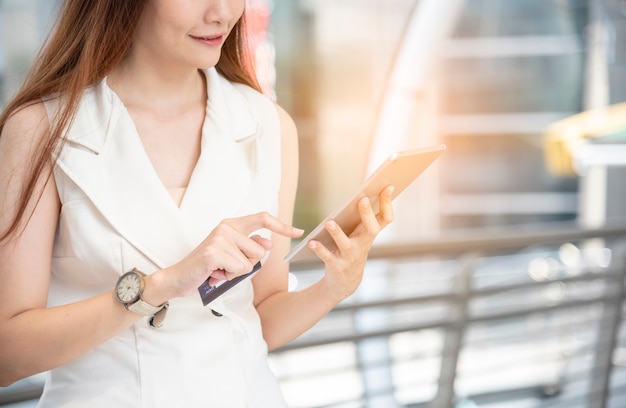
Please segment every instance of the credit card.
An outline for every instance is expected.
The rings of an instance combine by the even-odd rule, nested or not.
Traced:
[[[243,275],[241,275],[231,280],[227,280],[220,282],[214,286],[209,285],[209,280],[205,281],[198,289],[201,298],[204,306],[208,305],[210,303],[218,297],[233,287],[259,270],[262,266],[260,262],[257,262],[252,271]]]

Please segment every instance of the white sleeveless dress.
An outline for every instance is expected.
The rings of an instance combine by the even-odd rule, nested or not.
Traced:
[[[280,177],[280,128],[276,108],[270,100],[248,87],[228,82],[213,69],[205,70],[209,94],[205,121],[202,131],[201,154],[179,208],[154,171],[129,114],[105,81],[85,91],[78,113],[54,171],[62,207],[53,253],[49,306],[71,303],[111,290],[121,274],[135,267],[148,274],[178,262],[200,243],[222,219],[263,211],[277,214]],[[262,336],[259,317],[252,303],[253,287],[247,279],[205,308],[198,295],[173,299],[163,327],[156,329],[150,327],[145,319],[81,357],[50,372],[40,403],[41,407],[156,407],[275,408],[287,406],[267,362],[267,348]],[[45,100],[49,115],[53,116],[57,109],[56,100]]]

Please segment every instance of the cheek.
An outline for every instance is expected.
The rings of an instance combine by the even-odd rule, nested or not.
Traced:
[[[234,18],[233,24],[242,17],[245,7],[245,5],[246,1],[244,0],[230,0],[230,5]]]
[[[154,44],[160,44],[160,46],[172,46],[171,42],[179,36],[181,32],[185,32],[185,27],[180,17],[181,11],[174,10],[175,2],[162,1],[158,0],[153,2],[149,2],[149,6],[145,10],[139,32],[144,42]]]

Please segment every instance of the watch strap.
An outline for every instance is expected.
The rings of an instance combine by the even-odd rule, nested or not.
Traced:
[[[162,326],[166,316],[167,311],[169,307],[169,303],[167,302],[161,306],[164,306],[150,318],[149,323],[151,327],[158,328]]]
[[[133,303],[127,306],[128,310],[143,316],[153,316],[162,309],[165,305],[155,306],[151,305],[140,298],[140,299]]]

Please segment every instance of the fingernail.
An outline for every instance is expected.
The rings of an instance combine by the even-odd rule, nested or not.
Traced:
[[[304,233],[304,230],[302,229],[293,227],[293,229],[294,233],[300,235]]]
[[[337,225],[335,221],[329,221],[326,225],[326,227],[330,230],[335,230],[337,227]]]
[[[394,192],[395,188],[393,185],[391,185],[387,187],[387,193],[390,195]]]
[[[369,207],[369,199],[366,197],[365,197],[361,199],[361,203],[362,207],[366,208]]]

